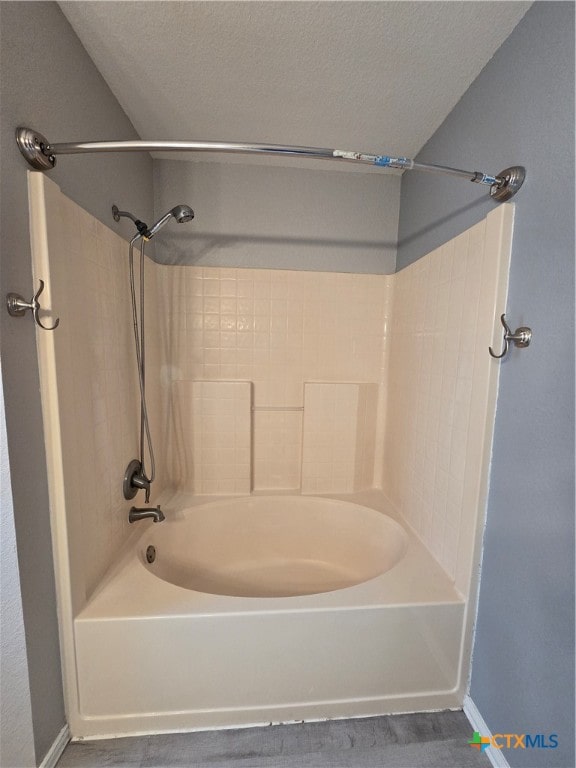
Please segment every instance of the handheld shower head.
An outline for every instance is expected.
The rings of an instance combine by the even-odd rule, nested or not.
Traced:
[[[173,217],[178,223],[184,223],[190,221],[194,218],[194,211],[187,205],[177,205],[167,213],[152,226],[144,236],[146,240],[149,240],[156,235],[165,224]]]
[[[190,221],[194,218],[194,212],[189,206],[184,204],[185,205],[179,205],[173,208],[170,212],[174,217],[178,223],[182,223]]]
[[[145,240],[149,240],[173,217],[178,223],[182,223],[190,221],[194,218],[194,212],[190,206],[182,204],[174,207],[160,219],[149,229],[145,223],[137,219],[134,215],[127,211],[120,211],[116,205],[112,205],[112,212],[114,220],[118,222],[122,216],[132,219],[138,230],[138,234],[132,239],[132,243],[141,238]]]

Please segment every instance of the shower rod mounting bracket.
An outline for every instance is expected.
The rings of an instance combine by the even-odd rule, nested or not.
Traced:
[[[489,186],[491,198],[500,203],[510,200],[522,186],[525,176],[525,169],[521,166],[509,167],[497,175],[416,161],[409,158],[327,148],[240,142],[128,140],[118,141],[77,142],[51,144],[42,133],[27,127],[17,127],[16,139],[19,150],[33,169],[47,172],[55,166],[57,155],[129,152],[207,152],[299,157],[335,161],[342,163],[349,162],[396,170],[428,172],[453,176]]]
[[[518,191],[524,182],[526,175],[526,171],[524,167],[520,166],[512,166],[501,171],[497,176],[497,182],[490,187],[490,196],[498,202],[505,202],[511,199]]]
[[[50,170],[56,165],[56,157],[50,153],[48,140],[40,132],[24,127],[19,127],[16,131],[16,141],[21,153],[34,169],[43,171]]]

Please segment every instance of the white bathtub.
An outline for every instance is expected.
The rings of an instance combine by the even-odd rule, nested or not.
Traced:
[[[183,512],[181,517],[167,525],[157,525],[141,540],[140,557],[152,574],[172,584],[203,593],[241,597],[290,597],[335,591],[365,582],[391,569],[406,552],[407,538],[404,529],[390,518],[370,508],[346,501],[302,496],[253,496],[244,498],[222,500],[195,507]],[[146,557],[149,546],[155,549]]]
[[[139,523],[129,548],[74,622],[80,713],[73,730],[76,736],[98,736],[169,731],[455,707],[461,705],[460,658],[465,604],[447,576],[420,542],[387,514],[383,496],[374,492],[337,499],[278,496],[220,500],[176,497],[163,505],[167,520],[161,524]]]

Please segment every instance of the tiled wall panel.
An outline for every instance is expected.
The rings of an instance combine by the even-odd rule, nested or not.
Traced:
[[[296,410],[304,407],[304,381],[380,383],[384,373],[386,321],[390,310],[389,296],[392,276],[163,266],[161,270],[163,305],[167,322],[164,332],[169,365],[167,370],[170,380],[243,380],[253,382],[254,412],[253,425],[254,489],[299,489],[302,436],[302,414]]]
[[[355,456],[354,490],[370,489],[376,485],[375,470],[378,419],[379,393],[379,385],[371,384],[363,384],[359,388]]]
[[[305,385],[303,453],[302,476],[302,492],[307,493],[345,493],[354,491],[355,459],[358,403],[358,386],[351,384],[318,384]]]
[[[305,390],[302,475],[302,493],[348,493],[367,488],[373,487],[375,444],[376,431],[377,385],[333,383],[305,383]]]
[[[494,418],[497,377],[500,364],[488,355],[499,313],[504,312],[510,248],[512,212],[510,207],[502,206],[486,219],[395,275],[392,324],[390,336],[387,416],[384,453],[383,486],[386,493],[464,593],[467,589],[476,527],[482,501],[482,488],[487,484],[486,469]],[[501,344],[496,331],[496,347]]]
[[[51,306],[61,322],[50,338],[54,346],[56,380],[50,385],[58,391],[60,424],[50,426],[60,430],[72,591],[74,607],[79,608],[97,585],[129,535],[128,511],[132,503],[143,501],[143,495],[131,502],[124,500],[122,489],[124,472],[130,460],[138,456],[139,409],[138,388],[130,302],[127,243],[108,228],[63,195],[54,183],[45,178],[42,186],[36,182],[31,185],[33,218],[37,221],[44,204],[46,213],[45,238],[45,264],[41,267],[35,253],[35,275],[47,281],[47,288],[42,297],[44,306]],[[156,265],[147,261],[146,272],[148,403],[152,432],[156,445],[157,481],[154,485],[152,501],[162,490],[166,479],[161,447],[164,442],[160,379],[162,365],[156,285]],[[42,335],[39,344],[48,340]]]
[[[227,382],[177,381],[172,384],[172,426],[168,443],[169,459],[169,476],[172,484],[180,489],[191,491],[197,494],[249,494],[251,489],[251,385],[247,382]]]

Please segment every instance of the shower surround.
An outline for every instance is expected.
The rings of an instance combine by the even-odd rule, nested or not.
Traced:
[[[137,453],[139,415],[128,289],[127,243],[66,198],[51,180],[30,172],[31,231],[35,276],[47,281],[46,302],[62,320],[56,333],[37,333],[68,716],[73,736],[90,736],[460,706],[466,689],[499,366],[486,349],[499,341],[498,315],[505,310],[513,211],[510,205],[497,207],[485,220],[395,276],[147,265],[148,408],[159,462],[152,503],[162,502],[169,526],[217,496],[280,493],[339,495],[388,515],[405,529],[409,545],[403,558],[389,571],[362,584],[319,595],[273,598],[211,596],[162,581],[140,566],[152,523],[129,526],[120,487],[124,468]],[[213,651],[203,690],[216,678],[223,684],[208,696],[193,693],[197,659]],[[242,665],[259,663],[263,671],[262,686],[241,697]],[[300,682],[293,687],[278,666],[283,640],[293,632],[302,636],[282,662]],[[362,670],[346,653],[347,636],[362,644]],[[173,682],[168,696],[158,653],[169,660]],[[323,664],[322,679],[313,678],[313,664],[301,666],[302,655]],[[136,682],[147,668],[146,704]],[[358,672],[333,685],[348,662]],[[275,686],[275,701],[264,692]]]
[[[168,466],[179,473],[170,477],[171,484],[199,493],[248,493],[252,490],[290,490],[323,493],[343,493],[373,487],[378,391],[384,381],[385,349],[385,325],[390,308],[391,276],[384,276],[250,269],[155,266],[165,321],[163,344],[170,368],[170,429],[167,444],[170,454]]]

